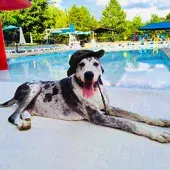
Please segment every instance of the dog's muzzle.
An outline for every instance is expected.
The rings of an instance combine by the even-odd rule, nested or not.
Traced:
[[[94,75],[94,73],[90,71],[88,71],[84,73],[84,77],[85,83],[86,81],[89,82],[93,81]]]

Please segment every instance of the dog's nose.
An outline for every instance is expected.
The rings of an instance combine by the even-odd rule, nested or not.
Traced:
[[[86,82],[87,81],[92,81],[94,76],[94,73],[90,71],[86,71],[88,72],[85,72],[84,77]]]

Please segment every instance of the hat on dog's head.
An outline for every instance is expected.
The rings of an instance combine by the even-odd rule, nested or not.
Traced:
[[[92,50],[79,50],[75,52],[71,57],[69,63],[70,67],[67,72],[67,75],[70,76],[76,72],[77,65],[81,60],[85,58],[94,57],[98,59],[102,57],[104,55],[105,51],[103,50],[96,51],[96,52]]]

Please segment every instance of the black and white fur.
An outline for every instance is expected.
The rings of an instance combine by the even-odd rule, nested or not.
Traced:
[[[148,127],[143,127],[128,119],[134,120],[152,125],[164,127],[170,127],[170,121],[158,119],[152,119],[148,117],[141,116],[135,113],[132,113],[110,106],[108,97],[104,88],[100,83],[101,90],[104,97],[107,108],[107,115],[104,111],[104,106],[100,92],[98,87],[96,84],[94,95],[90,98],[84,98],[82,94],[82,88],[76,80],[75,77],[81,81],[79,82],[85,82],[85,73],[89,72],[93,73],[92,81],[98,83],[98,82],[103,71],[98,59],[97,59],[92,56],[81,60],[77,66],[76,73],[69,77],[63,79],[59,81],[49,81],[29,82],[25,83],[18,87],[13,98],[7,102],[0,105],[0,107],[8,107],[16,103],[17,109],[8,119],[10,123],[14,124],[21,130],[26,130],[31,128],[31,115],[43,116],[46,117],[66,120],[75,121],[82,120],[86,120],[91,123],[103,126],[120,129],[135,134],[144,136],[162,143],[166,143],[170,142],[170,133],[166,132],[162,132],[152,129]]]

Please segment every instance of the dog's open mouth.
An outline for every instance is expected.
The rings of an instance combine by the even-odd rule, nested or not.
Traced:
[[[95,89],[94,85],[95,87],[95,82],[91,81],[86,81],[88,82],[83,82],[83,97],[89,98],[93,96],[94,94]]]

